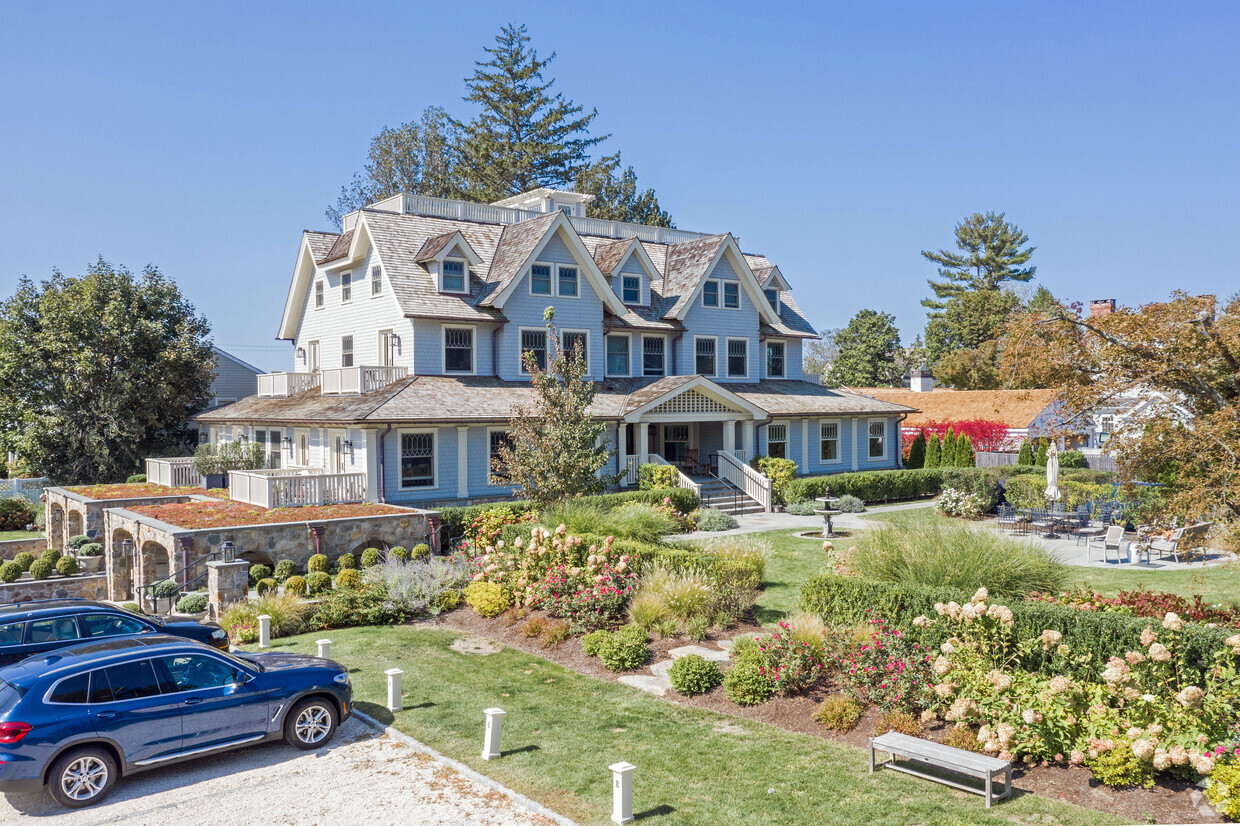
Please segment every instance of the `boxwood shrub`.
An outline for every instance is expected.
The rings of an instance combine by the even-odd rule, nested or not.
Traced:
[[[7,561],[0,565],[0,581],[7,583],[11,583],[17,581],[21,576],[23,572],[20,566],[15,561]]]
[[[1054,651],[1037,649],[1020,663],[1024,669],[1066,674],[1077,679],[1097,680],[1109,658],[1145,648],[1140,643],[1141,632],[1148,627],[1161,632],[1159,620],[1116,613],[1083,611],[1052,603],[1007,601],[1014,616],[1014,629],[1019,639],[1038,636],[1047,628],[1062,633],[1062,642],[1075,654],[1089,653],[1090,659],[1082,666],[1072,664]],[[928,629],[914,629],[913,620],[921,614],[935,619],[934,603],[955,601],[964,605],[973,595],[964,591],[905,583],[887,583],[855,577],[820,574],[806,581],[801,588],[799,607],[822,617],[830,625],[856,625],[877,617],[892,622],[919,641],[938,647],[949,635],[941,622]],[[1180,636],[1181,671],[1197,682],[1212,662],[1213,653],[1223,647],[1232,629],[1214,628],[1187,622]]]

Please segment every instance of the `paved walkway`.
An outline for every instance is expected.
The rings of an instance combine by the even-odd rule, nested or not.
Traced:
[[[100,805],[76,811],[61,809],[47,794],[0,796],[0,824],[14,824],[47,818],[58,826],[83,826],[122,822],[129,826],[168,826],[172,824],[228,824],[238,826],[281,824],[340,826],[388,824],[452,824],[462,826],[545,826],[551,822],[514,803],[505,795],[470,780],[431,757],[377,732],[357,719],[349,719],[327,747],[303,753],[281,743],[255,746],[123,778],[110,796]]]

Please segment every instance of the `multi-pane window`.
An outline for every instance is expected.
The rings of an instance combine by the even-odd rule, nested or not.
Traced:
[[[465,265],[463,261],[445,260],[442,264],[441,287],[443,292],[465,293]]]
[[[606,346],[607,350],[606,373],[610,376],[628,376],[630,371],[630,355],[629,351],[630,337],[622,335],[611,335],[606,338]]]
[[[557,270],[558,276],[558,292],[559,296],[574,297],[578,296],[578,272],[576,267],[563,266],[559,266]]]
[[[738,282],[734,281],[728,281],[723,284],[724,300],[724,307],[732,309],[739,308],[740,304],[739,293],[740,286]]]
[[[445,343],[445,372],[472,373],[474,369],[473,356],[474,332],[472,328],[446,327],[444,331]]]
[[[716,376],[716,338],[697,338],[695,342],[695,373],[706,376]]]
[[[341,367],[352,367],[354,363],[354,343],[352,334],[341,338]]]
[[[536,264],[531,267],[531,293],[537,295],[552,295],[551,268],[549,265],[540,265]]]
[[[768,341],[766,347],[767,378],[784,378],[785,374],[785,346],[784,342],[776,341]]]
[[[351,301],[351,273],[344,273],[341,277],[341,299],[342,303],[347,303]]]
[[[747,339],[729,339],[727,343],[727,373],[730,378],[748,378]]]
[[[869,423],[868,434],[869,432],[869,458],[883,458],[885,453],[886,423],[882,421],[874,421]]]
[[[534,361],[540,369],[546,369],[547,361],[547,342],[545,330],[522,330],[521,335],[521,364],[520,369],[522,373],[528,373],[526,358],[526,354],[531,354]]]
[[[661,337],[643,337],[643,376],[665,376],[665,340]]]
[[[839,422],[821,422],[820,427],[820,459],[825,462],[839,460]]]
[[[623,303],[631,305],[640,304],[641,298],[641,279],[637,276],[626,276],[622,276],[622,299]]]
[[[512,446],[512,437],[507,431],[490,431],[489,436],[489,461],[488,484],[495,485],[508,484],[509,476],[501,459],[501,446],[507,446],[510,450]]]
[[[786,458],[787,454],[787,448],[788,428],[787,424],[779,424],[771,423],[767,429],[767,455],[773,458]]]
[[[765,296],[772,309],[778,312],[779,296],[779,292],[777,289],[769,288],[764,290]]]
[[[374,266],[370,270],[372,295],[380,295],[382,292],[382,271],[380,266]]]
[[[589,356],[587,338],[587,333],[583,332],[569,331],[561,332],[562,351],[566,358],[575,358],[577,351],[580,351],[580,357],[588,363]]]
[[[709,280],[704,283],[703,288],[702,300],[703,306],[710,307],[719,307],[719,281]]]
[[[401,488],[435,487],[435,438],[433,433],[407,433],[401,435]]]
[[[315,282],[314,304],[316,308],[322,308],[325,304],[325,299],[324,282],[320,280]]]

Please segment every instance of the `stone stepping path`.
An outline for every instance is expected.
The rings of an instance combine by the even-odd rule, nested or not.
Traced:
[[[618,678],[619,682],[660,697],[673,690],[668,676],[671,666],[677,659],[692,654],[696,654],[710,661],[723,662],[730,659],[730,650],[733,644],[732,640],[715,641],[718,649],[695,644],[683,646],[672,649],[668,652],[670,658],[656,662],[649,667],[650,674],[625,675]]]

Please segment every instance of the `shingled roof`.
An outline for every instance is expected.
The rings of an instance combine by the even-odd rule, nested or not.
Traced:
[[[502,292],[509,283],[519,275],[523,266],[540,242],[550,226],[561,213],[555,212],[522,222],[508,225],[504,229],[494,253],[494,257],[488,279],[494,288],[479,302],[484,305],[490,305],[497,295]]]
[[[727,233],[672,245],[667,248],[660,293],[665,301],[663,314],[675,316],[690,300],[698,285],[707,274],[707,270],[728,238]]]
[[[929,422],[948,422],[981,419],[1000,422],[1012,429],[1027,429],[1045,412],[1055,404],[1058,391],[1052,389],[970,390],[935,389],[928,392],[916,392],[902,388],[854,388],[853,392],[888,402],[917,408],[918,412],[909,416],[904,426],[914,427]]]

